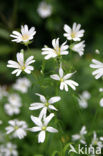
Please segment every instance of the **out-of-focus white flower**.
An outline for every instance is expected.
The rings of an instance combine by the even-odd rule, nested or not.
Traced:
[[[71,49],[76,52],[81,56],[84,54],[84,49],[85,45],[84,42],[86,41],[82,41],[76,44],[74,44],[70,46]]]
[[[80,30],[81,26],[80,24],[73,23],[73,25],[71,29],[67,24],[64,25],[64,29],[66,33],[64,33],[64,36],[69,40],[80,41],[81,39],[82,36],[83,38],[84,32],[83,28],[82,30]]]
[[[82,92],[82,96],[87,100],[89,100],[91,96],[89,92],[86,90]]]
[[[100,102],[100,106],[103,107],[103,98],[101,98]]]
[[[11,35],[10,36],[14,38],[12,41],[15,42],[19,43],[22,42],[25,44],[28,44],[30,40],[32,40],[34,35],[36,34],[35,27],[31,27],[30,30],[29,30],[27,25],[23,25],[25,26],[21,26],[21,33],[17,31],[13,31]]]
[[[3,143],[5,140],[5,132],[4,134],[1,130],[0,133],[0,143]]]
[[[97,135],[95,131],[94,130],[92,142],[91,144],[95,146],[97,146],[101,148],[103,147],[102,140],[101,142],[99,138],[97,138]]]
[[[83,144],[87,144],[86,143],[84,135],[87,134],[87,131],[85,126],[83,126],[80,131],[80,134],[78,134],[72,135],[72,140],[74,141],[81,140],[79,141]]]
[[[71,73],[64,75],[64,72],[61,66],[61,64],[59,70],[59,75],[55,74],[54,75],[50,75],[51,78],[55,80],[60,81],[60,90],[63,90],[68,91],[68,86],[69,86],[74,90],[76,90],[76,86],[80,85],[76,82],[70,79],[74,73]]]
[[[7,114],[11,116],[15,114],[19,114],[20,112],[20,106],[15,105],[15,104],[8,103],[4,105],[4,108]]]
[[[29,78],[28,80],[25,76],[24,78],[20,78],[16,80],[16,82],[13,86],[14,89],[22,92],[23,93],[27,93],[28,89],[31,85],[31,82],[29,80]]]
[[[10,103],[5,104],[4,107],[5,110],[7,114],[11,116],[15,114],[19,114],[20,112],[20,107],[22,106],[20,96],[17,94],[11,94],[10,96],[9,94],[8,101]]]
[[[100,54],[100,52],[97,48],[95,51],[96,54]]]
[[[0,156],[5,156],[4,153],[5,155],[4,151],[5,153],[5,149],[4,145],[0,145]]]
[[[21,121],[14,119],[16,120],[12,120],[8,121],[8,122],[10,126],[6,127],[6,133],[8,134],[12,133],[13,137],[17,138],[22,139],[27,135],[26,131],[28,126],[27,127],[27,123],[25,121]]]
[[[40,17],[45,18],[46,18],[52,14],[52,6],[51,5],[46,3],[47,2],[42,1],[39,5],[37,11],[40,16]]]
[[[57,111],[57,110],[54,106],[53,104],[61,100],[61,97],[57,96],[53,97],[48,100],[42,95],[37,93],[35,94],[40,97],[40,103],[36,102],[37,103],[32,103],[29,108],[31,110],[33,110],[42,109],[40,113],[40,117],[41,116],[45,115],[46,117],[47,110],[53,110]]]
[[[103,92],[103,88],[99,88],[99,92]]]
[[[29,131],[36,132],[40,131],[38,135],[38,141],[39,143],[43,143],[45,140],[46,135],[46,131],[53,133],[57,133],[58,131],[58,130],[52,127],[48,126],[49,123],[54,116],[54,113],[51,113],[50,115],[46,117],[44,115],[42,118],[38,117],[31,116],[31,120],[35,123],[33,124],[36,124],[36,126],[29,129],[31,130]]]
[[[94,75],[96,79],[98,79],[103,76],[103,63],[95,59],[92,59],[92,63],[94,64],[90,64],[90,67],[96,69],[92,74],[93,75]]]
[[[12,94],[10,94],[8,98],[9,103],[16,105],[21,106],[21,99],[19,95],[14,93]]]
[[[78,102],[81,108],[85,108],[84,109],[88,107],[88,103],[87,100],[90,99],[91,96],[89,92],[87,91],[83,91],[81,95],[79,95]]]
[[[17,149],[17,146],[16,145],[11,143],[12,142],[8,142],[4,148],[3,152],[4,154],[4,156],[12,156],[10,155],[14,156],[18,156],[18,153],[16,149]]]
[[[5,96],[9,95],[8,94],[7,89],[6,91],[6,86],[0,86],[0,100]]]
[[[54,39],[53,38],[52,43],[53,48],[46,47],[42,48],[42,55],[46,55],[45,58],[47,60],[51,58],[54,58],[61,55],[67,55],[69,52],[66,50],[69,48],[68,44],[67,46],[65,41],[60,47],[59,42],[59,38],[56,39]]]
[[[3,123],[1,119],[0,121],[0,125]]]
[[[17,68],[12,72],[12,74],[16,74],[16,76],[19,76],[23,70],[25,72],[28,74],[30,74],[32,70],[34,70],[33,66],[29,65],[35,62],[34,57],[35,56],[31,56],[27,59],[26,60],[25,62],[24,59],[24,53],[22,52],[18,53],[17,54],[17,62],[15,61],[9,60],[8,63],[7,67],[13,68]]]

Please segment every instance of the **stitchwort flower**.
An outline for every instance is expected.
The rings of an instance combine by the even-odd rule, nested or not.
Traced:
[[[16,138],[22,139],[28,134],[26,133],[27,127],[28,127],[26,122],[25,121],[21,121],[14,119],[16,120],[12,120],[8,121],[9,125],[10,126],[6,127],[6,133],[8,134],[12,133],[13,137]]]
[[[73,25],[71,29],[67,24],[64,25],[64,29],[66,33],[64,33],[64,36],[69,40],[80,41],[81,39],[82,36],[83,38],[84,32],[83,28],[82,30],[80,30],[81,26],[80,24],[73,23]]]
[[[8,63],[7,67],[12,68],[16,68],[12,73],[12,74],[16,74],[16,76],[19,76],[23,70],[25,72],[28,74],[31,74],[31,71],[34,70],[33,66],[29,65],[35,62],[34,57],[35,56],[31,56],[27,59],[26,60],[25,62],[24,59],[24,53],[22,52],[18,53],[17,53],[16,57],[17,55],[17,62],[12,60],[9,60]]]
[[[92,71],[92,75],[94,75],[96,80],[97,79],[98,79],[103,76],[103,63],[95,59],[92,59],[92,64],[90,64],[90,67],[96,69],[93,73]]]
[[[50,126],[48,126],[49,123],[54,116],[54,115],[52,112],[50,115],[46,117],[44,116],[41,117],[43,118],[32,116],[31,115],[31,119],[34,123],[35,125],[36,123],[36,126],[32,128],[30,128],[30,131],[35,132],[39,132],[38,137],[38,141],[39,143],[43,143],[45,140],[46,135],[46,131],[53,133],[57,133],[58,131],[58,130]]]
[[[87,127],[83,126],[80,131],[80,134],[78,134],[72,135],[72,140],[74,141],[81,140],[79,141],[83,144],[86,144],[85,137],[83,136],[87,134],[87,132],[86,128]]]
[[[64,72],[61,66],[61,64],[59,70],[59,75],[55,74],[54,75],[50,75],[51,78],[55,80],[60,81],[60,90],[65,90],[67,93],[68,89],[68,85],[69,86],[74,90],[76,90],[76,86],[80,85],[76,82],[70,79],[74,73],[69,73],[65,75],[64,76]]]
[[[9,35],[15,39],[11,40],[14,42],[20,43],[21,42],[25,44],[26,45],[27,45],[31,42],[28,42],[33,39],[34,35],[36,34],[35,27],[31,27],[30,30],[29,30],[27,25],[23,25],[25,26],[21,26],[21,33],[17,31],[13,31],[11,35]]]
[[[39,5],[37,11],[40,16],[40,17],[45,18],[49,17],[52,13],[52,6],[51,5],[46,3],[47,2],[42,1]]]
[[[55,39],[52,40],[52,44],[53,48],[50,48],[46,46],[43,48],[42,49],[42,55],[46,55],[45,58],[47,60],[51,58],[55,58],[55,57],[63,55],[67,55],[69,53],[68,50],[69,46],[65,44],[67,43],[65,41],[60,47],[59,42],[59,38]]]
[[[42,95],[37,93],[35,94],[40,97],[40,103],[35,102],[37,103],[32,103],[29,108],[31,110],[33,110],[42,109],[40,113],[40,116],[45,115],[46,115],[48,109],[49,110],[53,110],[57,111],[57,110],[54,106],[53,104],[61,100],[62,99],[58,96],[53,97],[48,100]]]

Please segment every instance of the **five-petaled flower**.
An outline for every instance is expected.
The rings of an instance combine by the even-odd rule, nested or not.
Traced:
[[[8,63],[7,67],[13,68],[17,68],[12,72],[12,74],[16,74],[16,76],[19,76],[21,73],[23,71],[29,74],[30,74],[33,69],[34,69],[33,66],[29,65],[35,62],[34,57],[35,56],[30,56],[25,62],[24,59],[24,53],[22,52],[19,53],[17,53],[17,62],[12,60],[9,60]]]
[[[46,131],[53,133],[57,133],[58,131],[58,130],[52,127],[48,126],[49,123],[54,116],[54,115],[52,112],[50,115],[46,117],[47,116],[42,116],[42,118],[38,117],[31,116],[31,120],[36,124],[36,126],[29,129],[30,131],[35,132],[39,132],[40,131],[39,135],[38,136],[38,141],[39,143],[43,143],[45,140],[46,135]]]
[[[64,25],[64,29],[66,33],[64,33],[64,36],[69,40],[80,41],[81,40],[81,36],[82,38],[84,34],[84,30],[80,30],[81,26],[82,25],[74,23],[72,28],[71,28],[66,24]]]
[[[16,120],[12,120],[8,121],[8,122],[10,126],[6,127],[6,131],[8,131],[5,133],[9,134],[12,133],[13,135],[13,137],[17,138],[22,139],[27,135],[26,131],[28,126],[27,127],[27,123],[25,121],[21,121],[14,119]]]
[[[61,66],[61,64],[59,70],[59,75],[55,74],[50,76],[51,78],[55,80],[60,81],[60,90],[63,90],[68,91],[68,86],[69,86],[74,90],[76,90],[76,86],[80,85],[76,82],[70,79],[74,73],[71,73],[64,75],[64,72]]]
[[[59,38],[55,39],[52,40],[52,44],[53,48],[50,48],[46,46],[43,48],[42,49],[42,55],[46,55],[45,58],[47,60],[51,58],[55,58],[55,57],[63,55],[67,55],[69,53],[68,50],[69,46],[65,44],[67,43],[65,41],[60,47],[59,42]]]
[[[52,14],[52,7],[49,3],[48,5],[45,1],[42,1],[39,5],[37,10],[38,14],[43,18],[46,18]]]
[[[34,35],[36,34],[35,27],[31,27],[30,30],[29,30],[27,25],[23,25],[25,26],[21,26],[21,33],[17,31],[13,31],[11,35],[9,35],[15,39],[11,40],[14,42],[20,43],[21,42],[25,44],[26,45],[28,45],[30,40],[32,40]]]
[[[87,127],[83,126],[80,131],[80,134],[78,134],[72,135],[72,140],[74,141],[81,140],[79,141],[83,144],[86,144],[85,137],[83,136],[87,134],[87,132],[86,128]]]
[[[53,110],[57,111],[57,110],[54,106],[53,104],[61,100],[61,97],[57,96],[53,97],[48,100],[42,95],[37,93],[35,94],[40,97],[40,101],[42,102],[38,103],[40,102],[32,103],[29,108],[31,110],[33,110],[42,109],[39,116],[41,116],[45,115],[46,117],[47,110]]]

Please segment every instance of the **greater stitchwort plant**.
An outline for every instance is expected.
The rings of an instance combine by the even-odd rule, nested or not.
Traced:
[[[100,148],[100,151],[103,147],[103,138],[101,133],[96,132],[96,130],[91,131],[90,127],[86,127],[84,117],[81,116],[81,112],[85,113],[89,106],[89,101],[91,98],[91,93],[85,89],[78,92],[78,88],[81,87],[81,83],[79,83],[79,76],[78,68],[71,63],[71,59],[76,55],[76,60],[74,57],[74,62],[77,61],[77,66],[79,66],[79,61],[84,54],[85,42],[82,38],[85,31],[82,29],[80,24],[74,23],[73,24],[72,28],[66,24],[64,26],[63,43],[61,38],[57,37],[51,41],[52,45],[48,46],[48,42],[46,40],[40,53],[41,61],[38,65],[38,60],[35,52],[31,52],[30,45],[35,38],[36,32],[36,28],[31,26],[30,30],[28,25],[22,25],[20,31],[13,31],[10,37],[12,38],[12,42],[21,43],[24,49],[19,49],[19,52],[17,52],[14,60],[8,60],[7,66],[12,73],[10,74],[15,74],[13,78],[17,78],[15,82],[9,87],[4,86],[0,86],[0,98],[1,102],[5,97],[3,108],[6,116],[9,116],[9,120],[5,122],[5,121],[0,120],[0,126],[4,123],[5,127],[5,131],[3,133],[0,129],[0,156],[16,156],[20,154],[17,151],[17,146],[14,140],[21,140],[21,147],[22,145],[22,140],[27,138],[28,135],[31,135],[31,145],[34,141],[34,151],[35,149],[35,144],[40,143],[48,144],[48,149],[52,137],[55,137],[60,142],[61,146],[61,150],[57,152],[58,156],[64,156],[68,151],[68,156],[72,152],[77,153],[77,144],[81,153],[78,154],[86,154],[79,148],[84,148],[85,152],[87,152],[87,145],[88,145],[90,155],[96,155],[95,151],[91,150],[89,147]],[[66,112],[64,112],[64,108],[66,105],[64,101],[66,97],[72,98],[73,102],[77,101],[77,105],[74,104],[74,108],[72,111],[70,107],[70,112],[74,114],[76,113],[78,119],[80,114],[83,123],[78,123],[78,127],[81,126],[80,132],[76,133],[76,129],[80,129],[75,126],[76,119],[72,121],[71,114],[68,113],[67,120],[71,120],[70,125],[71,130],[74,123],[74,134],[69,134],[68,138],[64,133],[63,130],[69,127],[63,127],[62,118],[63,120],[62,114]],[[38,7],[37,11],[41,18],[46,18],[52,14],[52,6],[45,2],[41,2]],[[96,59],[92,59],[92,64],[91,62],[90,67],[95,69],[92,74],[94,75],[96,79],[103,77],[103,63]],[[103,107],[103,96],[100,100],[100,106]],[[103,87],[98,90],[102,93],[103,91]],[[52,62],[50,66],[48,66],[48,62]],[[87,122],[91,122],[90,118]],[[68,141],[68,143],[64,148],[64,146]],[[55,152],[52,156],[56,156]],[[87,138],[90,138],[88,143]],[[49,71],[47,74],[47,67]],[[97,50],[95,52],[99,54]],[[96,111],[93,112],[93,116]],[[69,144],[71,149],[69,150]],[[67,60],[68,64],[65,63]],[[50,91],[50,94],[47,93]],[[28,99],[28,95],[30,96]],[[41,80],[40,75],[42,78]]]

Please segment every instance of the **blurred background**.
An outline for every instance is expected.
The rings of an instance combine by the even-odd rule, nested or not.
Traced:
[[[30,27],[34,26],[37,32],[31,45],[29,51],[25,56],[34,55],[36,60],[34,76],[26,76],[32,81],[32,86],[27,96],[21,94],[22,100],[24,105],[22,109],[22,113],[18,116],[13,116],[19,119],[25,120],[31,125],[28,125],[32,128],[33,124],[30,120],[30,115],[34,113],[28,112],[28,108],[31,102],[38,100],[34,93],[39,92],[49,97],[53,96],[58,93],[62,98],[60,103],[57,107],[59,111],[58,115],[59,123],[56,121],[52,124],[61,130],[57,136],[50,134],[46,141],[42,146],[37,143],[37,136],[33,138],[34,134],[30,133],[27,138],[21,141],[19,140],[14,141],[14,143],[18,144],[18,148],[21,156],[51,156],[51,152],[53,156],[58,156],[55,151],[61,151],[70,140],[71,134],[79,131],[82,125],[86,125],[90,132],[94,130],[99,130],[103,128],[103,111],[99,105],[99,101],[103,94],[98,91],[103,82],[100,80],[96,81],[92,75],[92,70],[89,66],[92,58],[96,58],[103,61],[103,53],[102,55],[103,47],[103,0],[46,0],[46,2],[52,6],[52,12],[50,16],[43,18],[39,15],[37,10],[41,0],[16,0],[8,1],[0,0],[0,85],[7,85],[10,92],[14,92],[9,88],[16,80],[16,76],[11,75],[12,69],[8,69],[6,66],[9,59],[16,60],[16,53],[22,49],[26,50],[25,46],[23,45],[11,42],[10,35],[14,29],[20,31],[21,25],[27,24]],[[65,41],[65,39],[63,36],[64,31],[63,28],[64,24],[71,26],[75,22],[80,23],[85,31],[84,39],[86,44],[85,55],[81,58],[75,54],[69,56],[64,58],[64,63],[66,68],[66,72],[77,70],[75,71],[79,71],[75,74],[76,81],[80,84],[76,94],[72,90],[68,93],[58,91],[56,94],[54,91],[55,85],[56,83],[49,79],[49,75],[53,73],[53,69],[57,66],[52,60],[46,62],[46,65],[44,73],[45,75],[45,80],[41,72],[43,60],[43,56],[41,56],[41,48],[46,44],[51,47],[51,42],[53,38],[59,37],[61,43]],[[81,109],[78,104],[77,100],[78,94],[82,93],[84,90],[88,90],[91,95],[87,109]],[[7,121],[11,118],[3,113],[3,106],[0,113],[0,117],[4,122],[4,126],[0,129],[2,129],[7,125]],[[95,49],[99,49],[101,53],[100,55],[95,54]],[[95,118],[97,108],[99,113]],[[90,137],[87,141],[90,142]],[[1,102],[4,104],[5,100]]]

